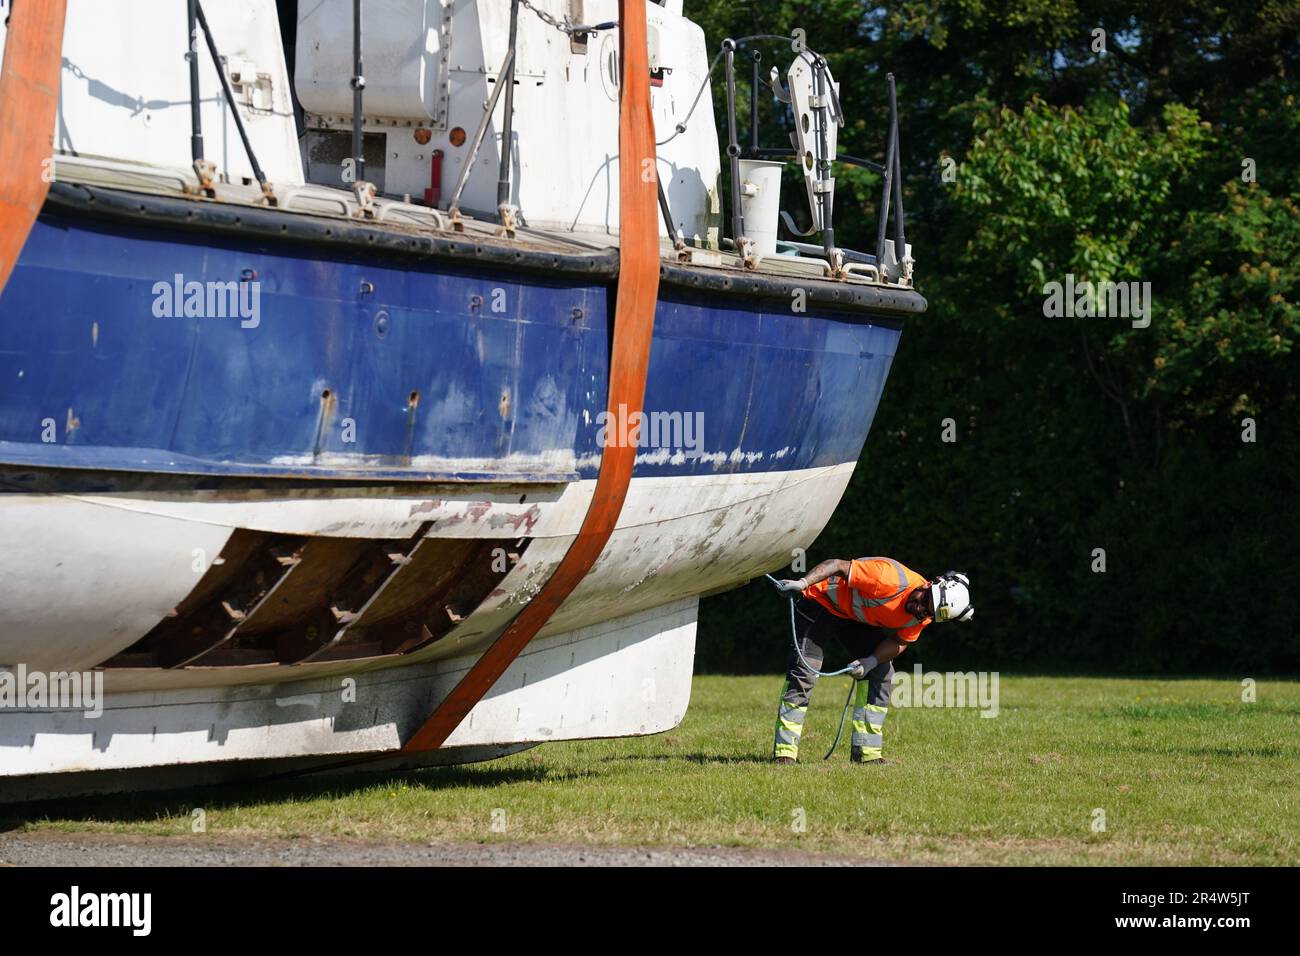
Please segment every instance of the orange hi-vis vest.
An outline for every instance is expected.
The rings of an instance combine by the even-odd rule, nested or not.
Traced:
[[[885,557],[867,557],[851,561],[848,581],[837,574],[804,590],[802,596],[817,602],[837,616],[892,631],[897,638],[905,643],[913,643],[932,618],[916,618],[904,608],[913,589],[928,583],[925,578],[893,559]]]

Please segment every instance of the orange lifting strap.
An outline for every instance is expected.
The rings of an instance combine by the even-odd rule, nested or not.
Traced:
[[[59,93],[66,0],[21,0],[10,13],[0,84],[0,293],[4,289],[49,190],[52,173],[53,139]]]
[[[643,178],[642,169],[657,170],[650,97],[645,0],[620,0],[619,25],[623,55],[619,129],[620,177],[620,268],[617,283],[614,332],[607,407],[613,418],[623,405],[628,413],[642,410],[659,277],[659,251],[656,177]],[[543,587],[480,658],[403,747],[404,752],[430,751],[439,748],[589,572],[614,530],[629,487],[637,448],[605,445],[591,503],[575,540]]]

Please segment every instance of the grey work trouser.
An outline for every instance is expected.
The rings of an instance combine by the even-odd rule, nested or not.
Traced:
[[[797,757],[803,722],[818,675],[813,671],[823,669],[826,643],[833,638],[848,654],[846,662],[868,656],[889,632],[832,614],[815,601],[800,598],[795,605],[796,628],[806,666],[792,646],[789,653],[786,678],[779,705],[773,752],[774,757]],[[853,718],[852,759],[872,760],[881,757],[883,744],[883,725],[892,689],[894,670],[892,661],[878,664],[856,687]]]

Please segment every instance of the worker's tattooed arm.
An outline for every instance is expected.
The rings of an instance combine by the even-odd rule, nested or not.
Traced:
[[[836,559],[832,559],[823,562],[815,567],[802,578],[795,580],[787,580],[776,581],[776,586],[781,593],[786,594],[800,592],[837,574],[841,575],[847,580],[850,570],[850,562]]]
[[[906,643],[892,637],[887,637],[880,641],[873,654],[878,663],[885,663],[891,661],[900,655],[907,647]]]
[[[830,559],[820,563],[808,572],[803,579],[808,587],[827,579],[837,574],[847,579],[850,572],[850,562],[842,559]]]

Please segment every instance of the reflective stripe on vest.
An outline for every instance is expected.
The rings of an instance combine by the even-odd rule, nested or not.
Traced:
[[[852,615],[859,621],[866,624],[865,609],[867,603],[857,591],[853,590],[851,593]]]

